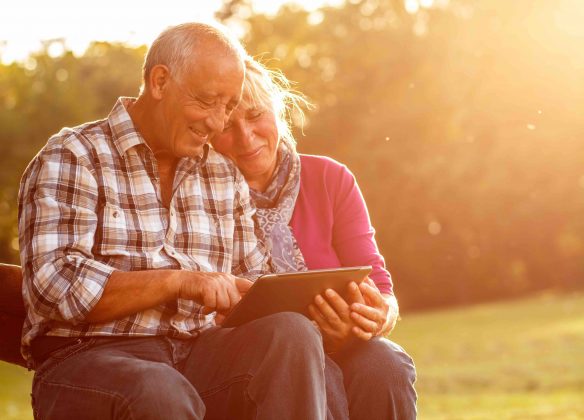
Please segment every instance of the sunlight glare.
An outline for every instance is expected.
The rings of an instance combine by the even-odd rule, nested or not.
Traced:
[[[414,14],[419,10],[420,6],[418,0],[405,0],[405,8],[408,13],[413,14]]]
[[[25,60],[28,55],[43,48],[43,40],[64,40],[63,48],[71,50],[77,55],[81,55],[92,41],[122,42],[132,46],[148,44],[166,27],[188,21],[208,21],[213,19],[214,14],[222,5],[221,0],[211,0],[195,2],[188,0],[166,0],[164,7],[135,0],[118,1],[114,0],[103,0],[93,7],[81,2],[71,2],[67,0],[55,0],[48,2],[37,0],[30,0],[23,4],[14,3],[9,7],[4,7],[0,16],[0,61],[6,63]],[[335,7],[341,6],[345,0],[292,0],[291,2],[311,12],[324,5]],[[253,8],[257,13],[275,14],[286,0],[254,0]],[[318,15],[314,15],[313,20],[318,22]]]
[[[440,234],[442,230],[442,228],[441,224],[437,221],[433,220],[435,221],[431,221],[428,225],[428,231],[431,235],[435,236]]]
[[[6,63],[16,60],[22,61],[30,53],[41,49],[43,40],[64,39],[64,48],[70,49],[77,54],[81,54],[87,47],[91,41],[115,41],[138,45],[151,42],[154,37],[167,26],[190,20],[210,20],[219,5],[219,0],[201,2],[195,7],[187,0],[167,0],[167,7],[162,8],[133,0],[122,2],[111,0],[104,0],[99,3],[99,7],[89,8],[82,4],[69,2],[65,0],[54,0],[50,3],[33,0],[27,2],[26,6],[15,5],[9,8],[5,8],[0,16],[0,40],[4,44],[0,48],[0,58]]]
[[[49,46],[47,50],[48,55],[53,58],[63,56],[66,50],[64,43],[60,42],[54,42],[49,45]]]
[[[562,0],[556,9],[554,17],[556,26],[562,31],[567,33],[569,35],[577,37],[584,37],[584,3],[580,0]]]

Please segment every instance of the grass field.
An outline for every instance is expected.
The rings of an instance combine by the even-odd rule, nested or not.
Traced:
[[[419,419],[490,419],[498,420],[507,419],[584,419],[584,294],[567,296],[545,295],[517,301],[481,305],[467,308],[404,315],[392,339],[402,344],[415,359],[418,371]],[[0,419],[33,419],[28,400],[32,375],[24,369],[0,362]]]
[[[584,295],[561,296],[548,295],[517,301],[481,305],[468,308],[405,316],[392,338],[404,346],[413,357],[418,368],[419,419],[584,419]]]

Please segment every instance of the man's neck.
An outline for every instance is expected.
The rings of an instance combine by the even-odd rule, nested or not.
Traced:
[[[158,154],[155,154],[160,178],[161,197],[163,205],[167,208],[169,208],[172,198],[174,182],[178,160],[172,155],[165,153]]]
[[[160,178],[161,198],[165,207],[169,207],[172,195],[174,181],[178,159],[171,153],[165,150],[159,150],[155,127],[156,122],[152,115],[151,111],[156,104],[150,103],[148,97],[141,95],[138,99],[127,107],[127,111],[131,118],[136,129],[144,139],[147,144],[153,153],[157,163],[158,175]]]
[[[135,101],[127,105],[126,109],[137,131],[144,139],[146,143],[154,153],[158,149],[157,144],[158,143],[155,128],[156,123],[152,110],[154,109],[155,105],[147,96],[141,95]]]

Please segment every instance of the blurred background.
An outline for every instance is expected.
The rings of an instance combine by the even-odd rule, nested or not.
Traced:
[[[17,185],[24,168],[51,135],[60,129],[107,116],[118,96],[137,96],[145,47],[164,27],[184,21],[215,17],[234,30],[251,54],[262,56],[269,66],[281,69],[314,104],[303,130],[296,129],[300,152],[327,155],[345,163],[355,174],[367,202],[382,253],[393,276],[403,318],[392,338],[411,352],[419,368],[420,418],[465,419],[469,418],[584,419],[584,0],[366,0],[308,1],[291,3],[243,0],[198,2],[168,1],[166,10],[152,10],[132,2],[82,12],[67,4],[39,5],[39,9],[8,8],[0,25],[0,85],[0,261],[19,263],[16,218]],[[22,369],[0,363],[0,405],[0,418],[30,418],[28,396],[31,376]]]

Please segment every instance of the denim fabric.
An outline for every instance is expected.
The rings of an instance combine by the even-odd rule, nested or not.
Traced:
[[[325,375],[326,387],[327,409],[327,420],[349,420],[349,411],[347,398],[343,382],[343,373],[338,365],[333,360],[330,356],[326,355],[325,360]]]
[[[322,348],[322,338],[311,322],[301,315],[293,313],[282,313],[260,319],[236,328],[214,328],[204,331],[196,339],[184,340],[161,337],[133,338],[95,338],[78,342],[54,353],[37,369],[33,383],[33,411],[37,419],[200,419],[316,419],[324,419],[327,415],[325,384],[325,358]]]
[[[203,419],[205,407],[194,387],[175,369],[170,353],[167,339],[160,337],[146,338],[96,338],[59,350],[48,359],[37,369],[33,382],[33,411],[36,419]]]
[[[183,372],[199,392],[207,406],[209,418],[305,419],[324,419],[326,415],[324,356],[321,335],[307,318],[297,313],[280,313],[253,321],[237,328],[216,328],[201,335],[187,360]],[[246,382],[245,400],[227,407],[221,400],[237,400],[229,391],[222,389],[226,382],[225,377],[232,381]],[[219,399],[214,396],[220,391],[225,395]],[[210,406],[211,397],[219,403]],[[243,409],[233,409],[239,405]]]
[[[414,386],[416,379],[416,373],[414,363],[410,356],[397,344],[384,338],[375,338],[369,341],[358,341],[343,351],[332,355],[333,360],[342,370],[349,408],[350,418],[354,420],[373,420],[380,419],[409,420],[416,419],[417,415],[416,403],[417,395]]]

